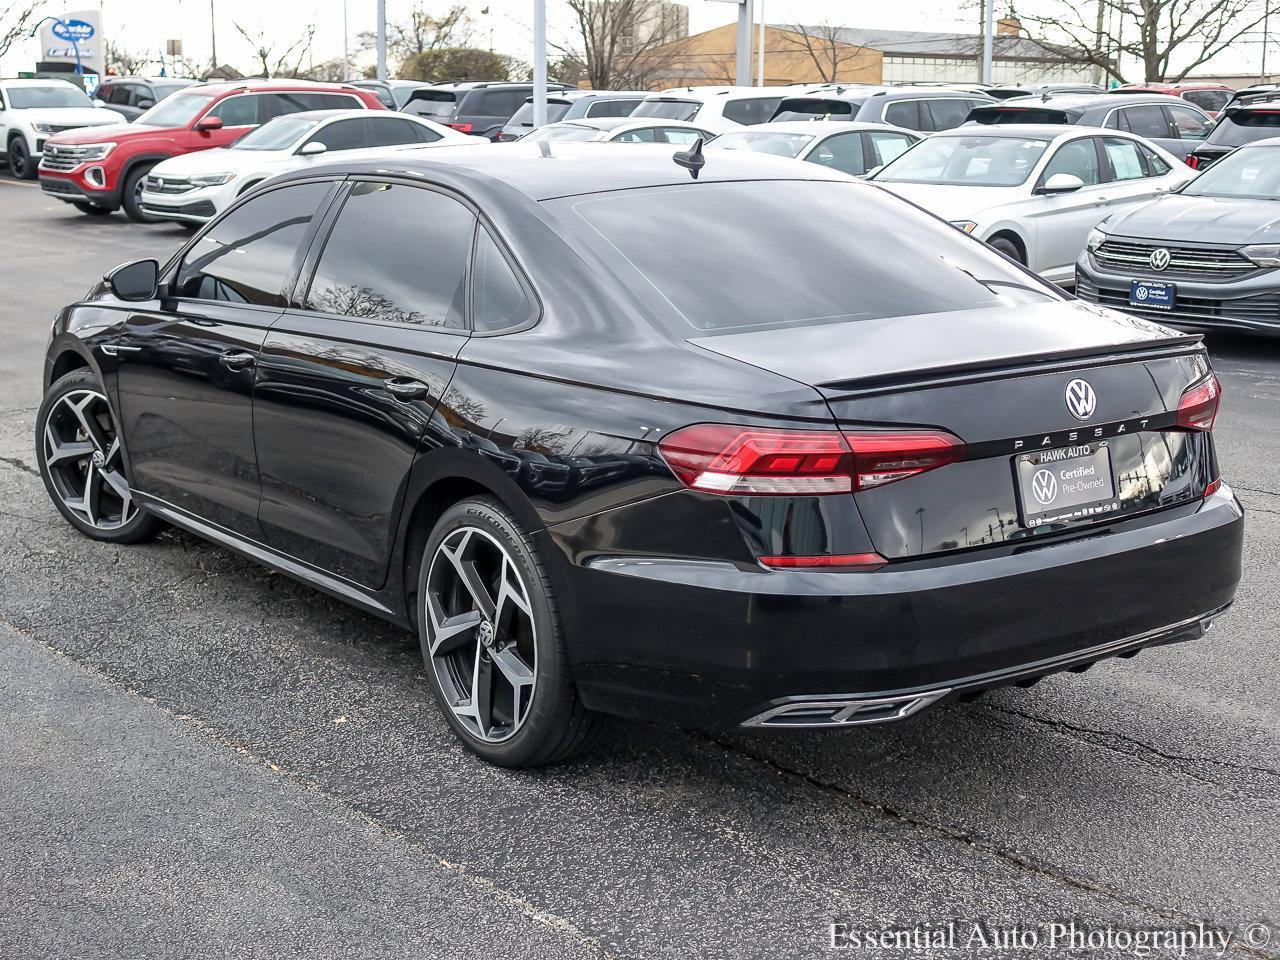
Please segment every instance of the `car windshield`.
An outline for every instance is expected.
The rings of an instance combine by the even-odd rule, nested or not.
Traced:
[[[1241,110],[1229,113],[1220,120],[1206,140],[1207,144],[1233,147],[1263,139],[1280,136],[1280,109],[1262,109],[1258,110]]]
[[[168,97],[135,120],[134,124],[162,127],[183,127],[193,119],[210,103],[215,99],[213,95],[194,93],[181,93]]]
[[[1181,193],[1187,196],[1280,200],[1280,159],[1280,153],[1269,147],[1250,147],[1246,146],[1230,154],[1211,166],[1183,189]]]
[[[93,107],[90,99],[79,89],[69,83],[60,82],[46,86],[15,86],[7,90],[10,105],[12,109]]]
[[[776,155],[791,158],[797,158],[806,146],[814,140],[814,135],[777,132],[731,132],[720,136],[708,146],[733,150],[745,150]]]
[[[1025,182],[1049,145],[1046,140],[1012,137],[986,137],[954,136],[925,140],[882,169],[874,178],[879,181],[998,187],[1016,186]]]
[[[601,132],[594,128],[584,126],[567,124],[562,126],[554,125],[541,128],[526,136],[520,141],[541,142],[590,141],[599,137]]]
[[[260,151],[283,150],[289,148],[303,135],[321,122],[319,118],[309,118],[297,116],[284,116],[273,120],[239,138],[230,148],[237,150],[256,150]]]
[[[645,117],[684,121],[692,121],[696,116],[702,103],[696,101],[673,100],[645,100],[640,103],[631,114],[632,117]]]
[[[682,336],[882,318],[1051,301],[1057,296],[980,243],[910,205],[868,185],[855,182],[776,180],[770,181],[705,183],[622,191],[552,200],[587,246],[614,260],[618,275],[638,299],[672,324]],[[732,276],[732,283],[709,282],[711,278]]]

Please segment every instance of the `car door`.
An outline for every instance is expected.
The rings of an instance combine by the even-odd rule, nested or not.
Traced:
[[[214,103],[191,127],[192,133],[191,146],[196,149],[225,146],[262,123],[262,95],[245,93],[224,98]],[[196,131],[195,127],[203,120],[216,117],[222,121],[221,128]]]
[[[170,288],[157,307],[143,307],[131,312],[110,351],[117,355],[117,402],[133,483],[140,492],[246,538],[261,540],[258,520],[259,481],[252,420],[252,394],[259,349],[272,322],[281,314],[316,218],[334,189],[331,183],[294,184],[254,194],[190,245],[166,280]]]
[[[1208,137],[1213,128],[1213,120],[1196,108],[1179,104],[1171,104],[1164,107],[1173,131],[1179,140],[1181,149],[1173,152],[1183,160],[1201,142]]]
[[[268,544],[284,554],[368,588],[383,585],[409,470],[432,426],[433,414],[450,381],[461,346],[467,340],[466,283],[477,218],[471,208],[454,195],[421,184],[371,178],[350,183],[307,261],[311,278],[269,333],[263,346],[254,401],[254,429],[262,481],[261,522]]]
[[[837,134],[824,139],[811,148],[803,159],[807,162],[837,170],[856,176],[863,176],[867,171],[865,146],[861,133],[855,132]]]
[[[1172,130],[1168,113],[1162,104],[1142,104],[1119,109],[1115,128],[1127,131],[1155,143],[1183,160],[1195,144],[1177,138]]]
[[[1044,164],[1033,186],[1033,192],[1027,207],[1033,228],[1028,244],[1028,266],[1053,281],[1073,275],[1075,261],[1083,247],[1089,231],[1106,216],[1106,193],[1100,151],[1094,137],[1082,137],[1060,143]],[[1042,193],[1049,178],[1057,174],[1070,174],[1082,180],[1085,186],[1072,192],[1055,194]]]
[[[1103,152],[1103,173],[1107,183],[1103,219],[1116,209],[1146,201],[1169,191],[1170,185],[1163,176],[1170,170],[1154,153],[1137,141],[1114,136],[1100,138]]]

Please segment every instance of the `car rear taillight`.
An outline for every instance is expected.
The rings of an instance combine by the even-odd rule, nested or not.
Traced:
[[[448,122],[447,126],[460,132],[470,134],[473,130],[473,124],[466,122],[458,122],[460,123]]]
[[[714,424],[698,424],[673,432],[659,442],[659,451],[679,480],[690,489],[724,495],[767,496],[843,494],[868,489],[910,477],[955,461],[963,456],[964,444],[946,431],[925,430],[848,432],[802,431]]]
[[[1187,388],[1181,396],[1177,410],[1177,426],[1182,429],[1197,431],[1211,431],[1219,408],[1221,393],[1221,386],[1216,374],[1210,374],[1207,378]]]
[[[1189,155],[1186,159],[1186,165],[1193,169],[1199,169],[1200,159],[1193,155]]]

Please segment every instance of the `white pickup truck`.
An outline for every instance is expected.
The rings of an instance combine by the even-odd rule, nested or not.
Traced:
[[[18,179],[35,179],[46,136],[80,127],[121,123],[120,115],[110,110],[95,106],[86,94],[71,82],[55,79],[2,79],[0,83],[0,158],[7,159],[11,174]]]

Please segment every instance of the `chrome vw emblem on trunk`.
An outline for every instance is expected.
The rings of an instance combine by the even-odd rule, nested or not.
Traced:
[[[1096,408],[1097,399],[1093,389],[1087,381],[1078,378],[1072,380],[1067,384],[1065,396],[1067,408],[1076,418],[1083,421],[1089,419],[1093,414]]]
[[[1152,269],[1156,271],[1163,271],[1169,266],[1171,257],[1170,251],[1165,248],[1158,248],[1151,253],[1149,263]]]

